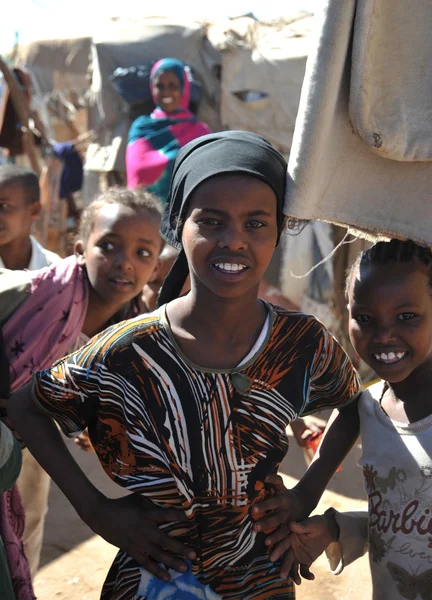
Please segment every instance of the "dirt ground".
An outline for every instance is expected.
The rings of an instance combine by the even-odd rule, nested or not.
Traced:
[[[35,590],[38,600],[98,600],[102,584],[111,562],[117,550],[91,532],[79,518],[56,486],[52,485],[41,566],[35,581]],[[315,582],[305,582],[297,588],[297,600],[366,600],[372,597],[367,557],[362,558],[336,578],[329,571],[324,557],[320,557],[312,569],[316,577]],[[335,476],[318,509],[319,513],[331,506],[343,511],[362,509],[366,506],[361,473],[356,464],[360,454],[360,448],[355,446],[343,465],[343,470]],[[94,483],[110,497],[122,496],[124,492],[111,482],[102,470],[94,455],[82,452],[70,443],[71,449],[81,466]],[[282,473],[286,476],[286,485],[293,486],[305,469],[305,463],[301,451],[292,439],[291,448],[281,468]]]

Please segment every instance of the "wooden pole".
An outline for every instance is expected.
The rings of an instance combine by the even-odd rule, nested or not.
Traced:
[[[24,149],[29,159],[31,167],[38,177],[39,179],[41,175],[41,169],[37,157],[36,149],[32,133],[29,128],[29,111],[25,97],[17,82],[15,77],[0,55],[0,69],[9,88],[11,99],[20,122],[22,126],[23,140]]]

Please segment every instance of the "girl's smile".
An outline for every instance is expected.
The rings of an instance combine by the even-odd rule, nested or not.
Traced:
[[[275,247],[277,237],[276,200],[274,192],[268,185],[257,178],[245,175],[229,174],[210,179],[201,184],[193,194],[183,230],[183,246],[190,266],[192,287],[199,290],[204,287],[220,297],[237,297],[249,290],[256,288],[270,261]]]
[[[373,368],[379,377],[391,383],[401,382],[415,372],[426,362],[430,361],[432,354],[432,298],[426,269],[413,262],[409,263],[391,263],[381,266],[362,266],[355,272],[351,283],[349,297],[350,325],[350,334],[353,344],[361,358]]]
[[[106,204],[96,213],[92,230],[86,244],[78,243],[79,260],[85,265],[91,288],[91,295],[105,304],[122,305],[136,296],[147,282],[156,268],[161,245],[157,219],[144,210],[140,212],[128,207],[118,204]]]

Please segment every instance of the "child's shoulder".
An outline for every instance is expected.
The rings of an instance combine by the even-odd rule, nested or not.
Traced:
[[[270,304],[270,306],[275,316],[275,320],[287,329],[296,328],[304,329],[304,331],[311,331],[315,334],[321,332],[327,332],[326,328],[315,316],[291,310]]]
[[[160,309],[158,309],[151,313],[142,314],[130,319],[122,321],[114,325],[110,328],[114,335],[115,339],[121,339],[130,341],[138,338],[142,339],[152,335],[163,326],[163,314]]]
[[[370,412],[375,410],[375,406],[380,403],[381,399],[384,389],[385,381],[380,380],[375,383],[371,385],[364,389],[361,395],[359,402],[359,410],[362,412]]]
[[[139,315],[133,318],[119,322],[109,327],[90,340],[86,347],[88,356],[91,355],[96,361],[105,360],[119,352],[124,353],[128,347],[132,347],[134,343],[144,343],[147,338],[151,338],[162,326],[162,316],[159,310],[152,313]]]

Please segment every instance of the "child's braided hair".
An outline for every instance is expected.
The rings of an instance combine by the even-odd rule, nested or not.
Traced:
[[[432,254],[431,249],[419,245],[411,240],[403,241],[394,239],[389,242],[379,242],[370,248],[360,253],[351,267],[347,275],[345,293],[347,298],[350,287],[353,274],[359,267],[366,266],[381,266],[390,263],[419,263],[427,268],[429,279],[429,285],[432,291]]]

